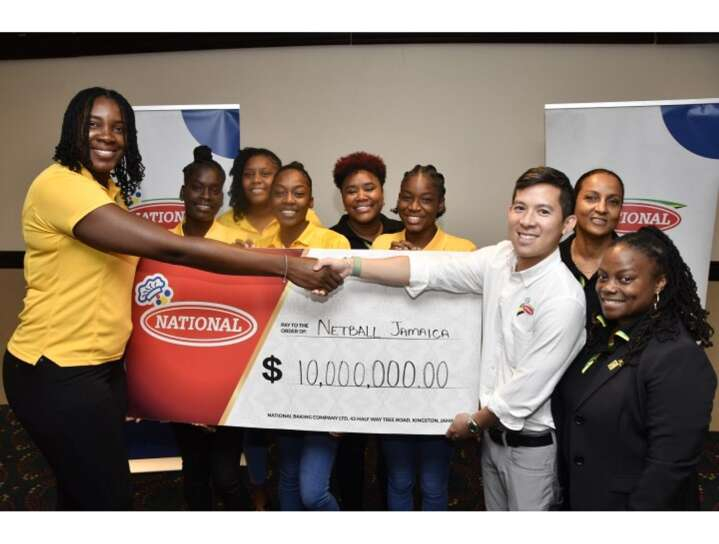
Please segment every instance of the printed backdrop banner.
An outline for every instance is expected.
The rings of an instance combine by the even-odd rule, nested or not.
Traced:
[[[138,135],[138,143],[145,167],[145,179],[134,196],[130,211],[170,229],[184,218],[184,205],[178,198],[183,179],[182,169],[193,160],[193,149],[199,145],[207,145],[212,149],[214,158],[224,169],[228,176],[225,186],[225,195],[229,188],[229,172],[240,144],[239,115],[239,105],[227,105],[147,106],[134,107]],[[226,197],[222,212],[229,207]]]
[[[672,238],[694,274],[701,302],[705,304],[711,255],[719,182],[719,99],[581,104],[545,105],[546,163],[565,172],[573,183],[585,171],[600,167],[615,171],[624,181],[626,194],[618,231],[622,234],[635,231],[645,225],[657,226]]]

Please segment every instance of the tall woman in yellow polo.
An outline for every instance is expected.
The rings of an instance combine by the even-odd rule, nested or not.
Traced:
[[[256,253],[198,237],[180,237],[126,211],[125,204],[144,176],[132,108],[118,92],[95,87],[81,91],[72,99],[64,115],[60,141],[55,150],[54,162],[31,183],[23,208],[22,225],[26,248],[24,267],[27,290],[19,324],[7,346],[3,365],[5,389],[11,408],[49,462],[57,480],[60,509],[125,509],[131,507],[130,479],[122,429],[126,406],[125,378],[122,357],[131,328],[130,311],[132,284],[137,255],[227,274],[285,275],[292,281],[306,287],[337,287],[339,276],[314,275],[311,260]]]

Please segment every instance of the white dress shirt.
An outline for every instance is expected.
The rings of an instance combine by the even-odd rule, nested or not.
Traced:
[[[517,258],[510,241],[504,241],[467,254],[437,255],[432,261],[411,258],[408,292],[413,298],[427,288],[458,293],[477,293],[483,296],[482,342],[480,368],[480,405],[492,411],[508,429],[540,432],[555,428],[550,409],[550,397],[559,379],[585,343],[585,298],[582,288],[563,263],[558,249],[534,266],[519,272],[515,271]]]

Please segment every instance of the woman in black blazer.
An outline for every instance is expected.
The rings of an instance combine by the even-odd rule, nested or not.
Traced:
[[[696,468],[710,420],[714,393],[717,384],[716,375],[703,349],[709,345],[713,330],[706,320],[707,312],[701,307],[692,275],[673,243],[664,233],[653,227],[646,227],[614,241],[603,257],[599,269],[597,291],[604,316],[592,330],[587,345],[574,361],[556,388],[552,401],[560,454],[560,482],[563,488],[564,507],[571,510],[682,510],[698,508]]]

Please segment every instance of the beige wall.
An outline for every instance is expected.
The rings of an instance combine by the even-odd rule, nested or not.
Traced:
[[[435,46],[358,46],[279,48],[93,57],[71,59],[0,62],[0,105],[4,122],[0,137],[0,249],[22,249],[18,215],[26,188],[36,173],[48,163],[58,138],[61,116],[70,97],[81,88],[97,84],[118,89],[135,105],[168,104],[240,103],[242,144],[272,147],[283,160],[302,160],[315,180],[315,207],[325,222],[332,224],[342,208],[329,174],[338,156],[361,149],[381,154],[388,164],[387,202],[393,204],[401,174],[417,163],[433,163],[446,175],[448,212],[443,221],[446,230],[484,245],[504,237],[504,214],[513,181],[527,168],[544,162],[544,103],[703,98],[719,96],[719,46],[443,45]],[[0,307],[0,327],[11,326],[16,312],[17,282],[9,282]],[[719,307],[719,291],[710,288],[709,308]],[[719,246],[715,244],[713,258],[719,260]],[[0,338],[8,337],[2,328]]]

